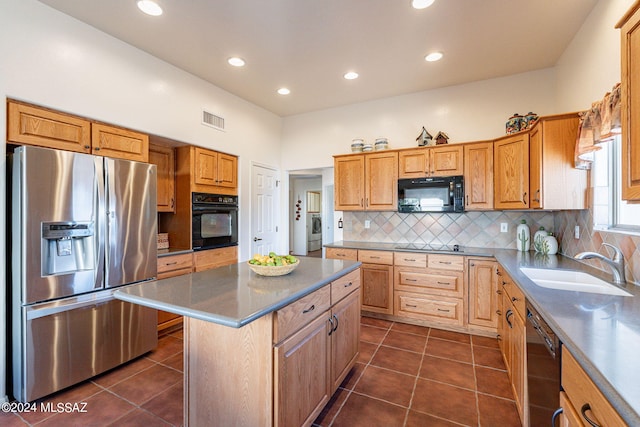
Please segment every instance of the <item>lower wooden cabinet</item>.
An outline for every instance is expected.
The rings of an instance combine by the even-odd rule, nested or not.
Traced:
[[[167,256],[159,257],[157,261],[157,279],[163,279],[191,273],[193,269],[192,256],[191,252],[185,254],[169,255]],[[182,325],[182,316],[176,314],[158,310],[158,332],[162,332],[167,331],[175,327]]]
[[[232,328],[191,318],[186,318],[185,339],[185,421],[187,425],[253,426],[262,425],[285,426],[310,426],[355,364],[359,354],[360,330],[360,270],[356,270],[335,280],[331,283],[271,314],[266,315],[241,328]]]
[[[227,247],[193,252],[193,257],[194,271],[197,272],[224,266],[237,263],[238,261],[238,257],[237,253],[238,249],[236,245],[235,246]]]
[[[367,311],[385,314],[393,314],[393,266],[388,265],[368,264],[361,264],[362,280],[362,310]]]
[[[328,259],[355,260],[353,261],[358,260],[358,249],[340,248],[326,248],[325,257]]]
[[[594,425],[612,427],[622,427],[627,425],[578,363],[571,353],[563,347],[561,362],[561,384],[564,391],[561,395],[560,403],[563,410],[561,417],[561,426],[583,426]]]
[[[468,261],[468,290],[469,294],[468,315],[468,324],[480,327],[495,330],[498,325],[498,313],[497,277],[496,273],[497,269],[497,262],[491,260],[470,258]]]

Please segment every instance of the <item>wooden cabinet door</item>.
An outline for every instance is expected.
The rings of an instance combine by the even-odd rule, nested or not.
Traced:
[[[461,145],[454,145],[447,145],[430,148],[429,175],[432,176],[457,176],[463,174],[463,159],[464,147]]]
[[[497,313],[498,309],[497,280],[496,270],[497,266],[497,262],[488,260],[470,259],[468,262],[468,288],[469,302],[468,323],[493,329],[498,327],[498,317]]]
[[[89,120],[42,108],[9,101],[7,105],[7,140],[11,142],[84,153],[91,153],[91,124]]]
[[[389,265],[367,264],[361,264],[362,295],[362,310],[387,314],[393,314],[393,266]]]
[[[333,326],[333,330],[331,334],[331,372],[332,386],[330,391],[331,395],[338,387],[347,375],[350,369],[355,363],[359,353],[360,329],[360,291],[356,290],[335,305],[332,310]]]
[[[342,211],[351,211],[364,210],[364,203],[365,185],[364,180],[365,172],[365,164],[364,155],[344,156],[335,157],[334,162],[334,173],[335,177],[334,192],[334,200],[335,210]]]
[[[211,186],[215,186],[217,178],[217,152],[216,152],[196,147],[194,149],[194,172],[193,170],[195,184]]]
[[[622,142],[622,199],[632,201],[640,201],[640,123],[637,119],[640,113],[640,7],[637,3],[627,13],[618,26],[621,30],[621,57],[622,63],[621,96]]]
[[[149,144],[149,163],[157,165],[157,208],[158,212],[175,212],[175,151],[173,147],[164,146],[153,144]]]
[[[133,131],[102,124],[92,123],[91,128],[91,137],[93,154],[109,157],[144,162],[148,162],[149,152],[149,140],[148,135]]]
[[[524,420],[525,408],[526,365],[525,363],[526,349],[525,323],[521,316],[514,310],[514,314],[511,318],[511,335],[510,339],[511,353],[511,380],[516,404],[521,420]]]
[[[237,188],[237,157],[223,153],[217,153],[217,168],[216,185],[220,187]]]
[[[340,248],[326,248],[325,255],[326,259],[352,260],[358,260],[358,249]]]
[[[398,152],[383,152],[381,153],[369,154],[365,155],[365,209],[377,211],[397,211]]]
[[[522,133],[494,141],[494,209],[527,209],[529,206],[529,133]]]
[[[398,155],[399,173],[399,178],[415,178],[426,177],[428,173],[429,153],[427,147],[415,149],[399,151]]]
[[[584,427],[579,415],[569,400],[565,392],[561,391],[559,403],[561,408],[562,408],[562,412],[559,416],[559,427]]]
[[[542,138],[543,134],[542,130],[544,125],[538,123],[532,130],[530,134],[530,161],[529,176],[530,208],[542,208],[542,200],[543,176],[542,172],[543,164],[543,143]]]
[[[494,169],[493,164],[494,160],[493,147],[493,141],[464,145],[464,174],[465,196],[465,210],[489,210],[493,209],[494,201]]]
[[[310,425],[330,399],[330,382],[329,373],[330,367],[329,312],[326,312],[281,344],[274,347],[275,377],[274,389],[275,393],[275,426],[295,426]]]

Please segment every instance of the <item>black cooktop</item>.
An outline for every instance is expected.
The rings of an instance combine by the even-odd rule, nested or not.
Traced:
[[[401,249],[421,251],[435,251],[458,252],[464,252],[462,247],[456,244],[452,245],[430,244],[421,244],[411,243],[409,244],[397,245],[396,248]]]

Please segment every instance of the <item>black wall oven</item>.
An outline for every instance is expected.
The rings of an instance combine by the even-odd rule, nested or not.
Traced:
[[[237,196],[222,195],[202,193],[192,193],[192,250],[202,250],[230,246],[234,246],[238,244],[238,200]]]

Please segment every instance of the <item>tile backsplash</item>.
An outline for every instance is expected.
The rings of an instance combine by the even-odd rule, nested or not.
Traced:
[[[447,245],[458,244],[462,246],[516,249],[516,228],[522,219],[526,220],[532,235],[542,226],[556,235],[559,243],[559,252],[567,256],[573,256],[582,251],[593,251],[607,254],[607,249],[600,246],[603,242],[613,244],[621,249],[625,257],[627,281],[640,283],[640,236],[607,231],[593,230],[592,210],[552,212],[510,211],[467,212],[459,214],[440,214],[436,213],[406,214],[395,212],[344,212],[344,221],[343,239],[347,241],[358,241],[405,244],[404,243]],[[609,273],[608,267],[597,260],[582,261]],[[574,229],[576,225],[580,225],[580,239],[574,239]],[[500,223],[508,223],[508,232],[500,233]],[[370,221],[370,228],[365,228],[365,221]]]

